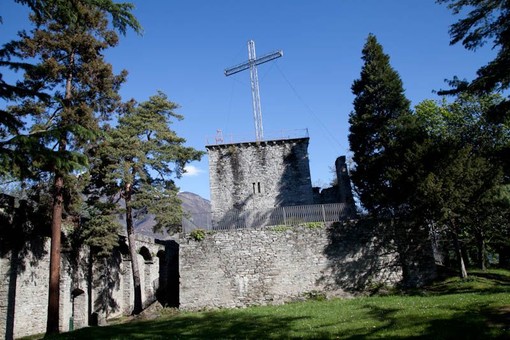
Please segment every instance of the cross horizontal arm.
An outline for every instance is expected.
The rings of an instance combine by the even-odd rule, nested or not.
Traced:
[[[225,76],[229,76],[234,74],[245,70],[250,68],[251,65],[259,65],[270,61],[283,56],[283,51],[279,50],[280,51],[273,52],[265,55],[254,60],[250,60],[246,62],[227,69],[226,68],[224,72]]]

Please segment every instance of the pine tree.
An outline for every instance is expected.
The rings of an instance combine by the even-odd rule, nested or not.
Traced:
[[[160,92],[147,101],[138,104],[133,101],[127,103],[118,121],[118,126],[110,131],[107,139],[100,147],[98,157],[101,161],[97,163],[100,175],[95,179],[103,182],[102,189],[108,191],[111,198],[120,197],[124,200],[128,240],[131,258],[133,280],[134,284],[134,305],[133,314],[139,314],[142,309],[140,277],[137,260],[134,235],[134,211],[144,211],[155,215],[156,223],[155,230],[177,231],[181,223],[182,212],[180,201],[177,197],[178,189],[172,179],[181,177],[187,163],[201,158],[203,152],[184,146],[185,140],[169,128],[173,119],[182,120],[182,116],[174,112],[178,105],[168,100],[166,95]]]
[[[397,179],[402,165],[401,159],[406,151],[399,149],[404,144],[402,140],[398,140],[402,124],[409,124],[404,120],[410,117],[410,103],[405,97],[402,82],[397,72],[391,67],[388,55],[384,54],[383,49],[374,35],[370,34],[362,51],[363,65],[360,78],[353,82],[352,91],[355,96],[354,103],[354,109],[349,118],[350,127],[349,142],[356,168],[351,172],[353,182],[362,204],[368,212],[381,216],[394,216],[397,212],[402,195]]]
[[[456,94],[462,92],[479,95],[488,94],[495,92],[506,93],[510,86],[510,2],[506,0],[435,0],[439,3],[447,3],[454,14],[466,14],[464,18],[460,19],[450,27],[449,31],[451,39],[450,44],[456,44],[460,42],[466,49],[474,51],[488,43],[497,53],[493,60],[478,69],[476,78],[471,81],[460,80],[456,78],[449,82],[454,89],[440,92],[440,94]],[[508,97],[491,108],[491,118],[501,121],[510,121],[510,101]]]
[[[29,115],[33,124],[29,127],[19,128],[12,137],[9,147],[19,158],[23,158],[32,175],[37,175],[43,180],[51,176],[53,197],[52,210],[50,263],[47,333],[57,333],[59,329],[59,299],[61,226],[65,203],[69,175],[85,168],[88,160],[83,153],[84,146],[99,135],[100,119],[105,118],[118,106],[120,98],[117,92],[125,77],[125,71],[118,75],[113,74],[111,65],[104,61],[103,51],[118,44],[118,37],[108,26],[107,14],[110,9],[115,23],[122,33],[128,26],[138,30],[139,26],[128,10],[122,11],[110,0],[95,1],[76,0],[72,1],[21,1],[39,9],[31,18],[35,28],[29,32],[20,32],[20,40],[9,43],[4,48],[9,58],[23,61],[28,60],[33,64],[25,70],[25,79],[16,86],[28,90],[34,89],[47,95],[43,97],[31,98],[20,98],[15,106],[10,107],[8,113],[14,117]]]
[[[80,9],[84,4],[96,8],[104,13],[110,13],[113,26],[120,32],[125,34],[127,28],[132,28],[137,32],[141,32],[141,27],[131,12],[133,5],[129,3],[115,3],[111,0],[84,0],[80,1],[40,0],[13,0],[27,6],[32,10],[34,17],[34,24],[49,19],[56,21],[65,26],[85,22],[87,18]],[[26,117],[31,113],[20,111],[8,111],[0,108],[0,176],[4,177],[25,178],[36,178],[37,174],[32,172],[27,157],[30,153],[39,153],[35,146],[24,136]],[[50,100],[51,96],[45,92],[42,84],[36,81],[30,82],[7,83],[3,78],[1,68],[7,68],[17,72],[29,72],[35,67],[30,60],[19,60],[18,43],[9,43],[0,48],[0,98],[9,101],[13,101],[27,99]]]

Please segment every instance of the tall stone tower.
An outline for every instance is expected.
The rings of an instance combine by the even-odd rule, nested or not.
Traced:
[[[210,145],[206,146],[209,158],[209,169],[213,226],[221,223],[227,216],[253,210],[265,210],[276,207],[313,204],[313,193],[311,181],[308,154],[309,137],[278,139],[238,143]]]

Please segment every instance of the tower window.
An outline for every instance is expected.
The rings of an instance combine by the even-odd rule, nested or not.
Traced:
[[[257,194],[258,193],[260,194],[262,191],[262,187],[260,182],[253,182],[252,185],[253,194]]]

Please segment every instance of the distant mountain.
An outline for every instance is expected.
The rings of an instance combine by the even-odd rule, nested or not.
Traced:
[[[211,206],[210,201],[196,194],[189,192],[178,192],[178,197],[182,202],[181,206],[186,213],[191,216],[200,216],[210,212],[211,210]],[[167,232],[161,233],[154,233],[152,228],[156,223],[153,214],[148,214],[139,219],[135,220],[135,231],[136,233],[162,239],[168,238],[170,236]]]
[[[196,214],[209,213],[211,210],[211,205],[210,201],[196,194],[189,192],[181,192],[177,195],[182,202],[182,206],[183,210],[190,214]]]

